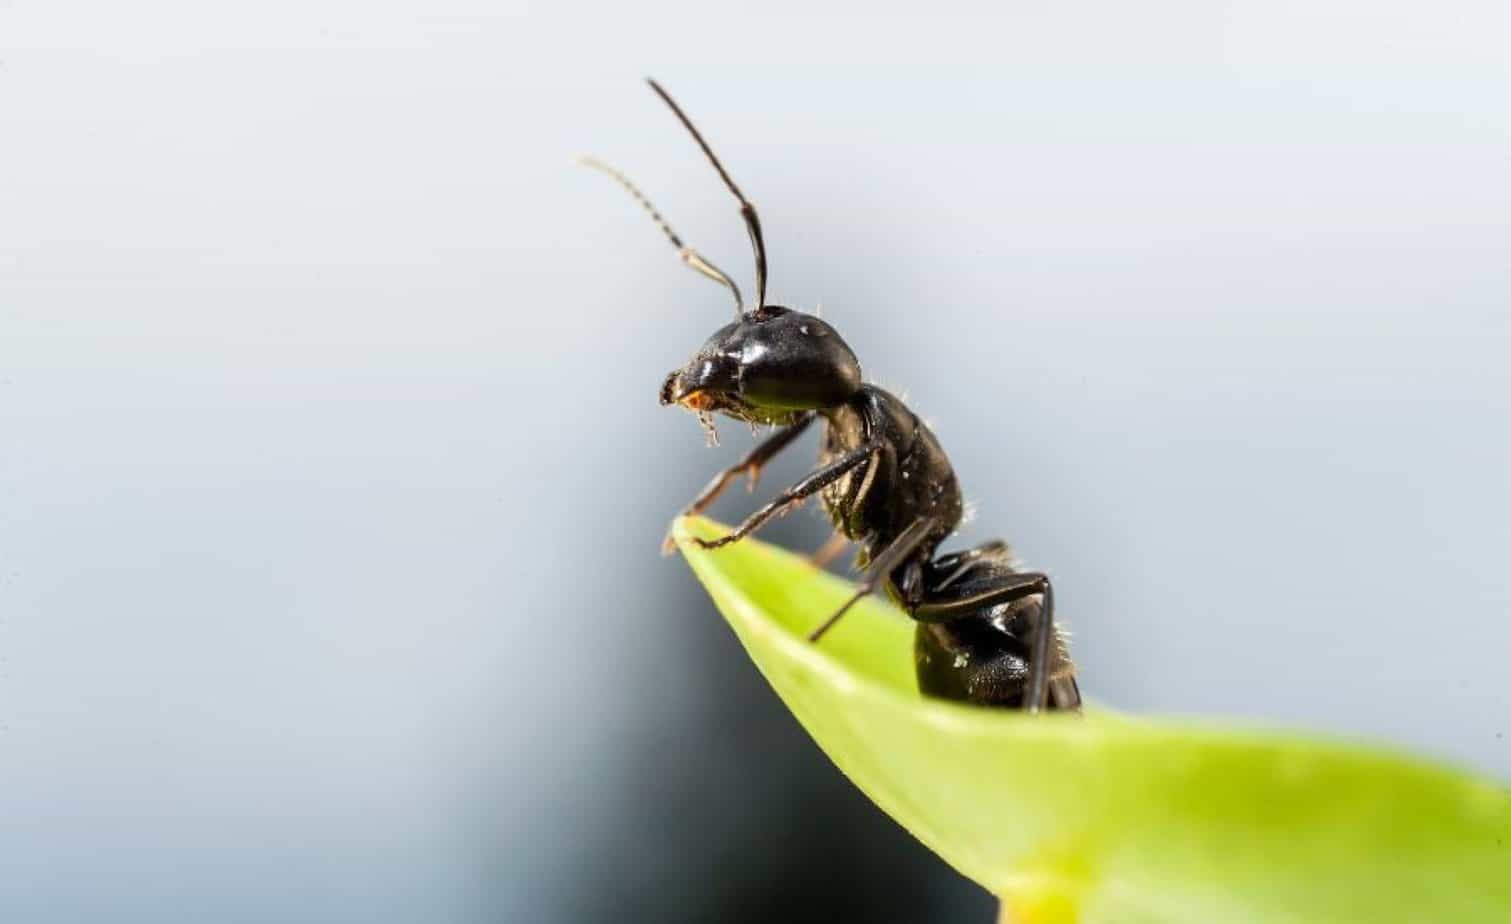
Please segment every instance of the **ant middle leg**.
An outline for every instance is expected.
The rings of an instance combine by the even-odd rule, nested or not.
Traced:
[[[1053,620],[1054,601],[1052,585],[1047,575],[1040,573],[1014,573],[1003,577],[997,586],[967,596],[954,598],[947,601],[923,602],[910,613],[919,622],[947,622],[977,611],[983,607],[1009,603],[1036,595],[1042,598],[1033,638],[1027,687],[1024,698],[1024,710],[1038,713],[1046,704],[1049,676],[1051,643],[1054,635]]]
[[[816,642],[859,600],[879,588],[884,580],[927,540],[937,524],[937,520],[932,517],[921,517],[896,537],[891,544],[872,560],[869,575],[848,600],[808,635],[809,642]]]

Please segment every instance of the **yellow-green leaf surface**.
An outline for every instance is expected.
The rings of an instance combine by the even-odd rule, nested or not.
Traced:
[[[927,700],[917,693],[911,658],[913,623],[883,600],[865,600],[816,646],[803,637],[849,594],[853,585],[814,568],[801,558],[753,539],[705,552],[686,540],[721,535],[724,528],[705,520],[683,520],[675,529],[683,553],[765,677],[822,749],[878,805],[962,873],[1002,897],[1012,920],[1025,924],[1175,922],[1511,922],[1511,793],[1504,785],[1389,752],[1321,740],[1175,721],[1137,719],[1096,711],[1084,716],[1035,716]]]

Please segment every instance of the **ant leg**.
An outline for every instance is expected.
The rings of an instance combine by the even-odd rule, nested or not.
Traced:
[[[931,589],[936,590],[943,590],[966,573],[979,562],[986,560],[1003,559],[1011,559],[1011,550],[1004,540],[993,540],[979,546],[966,550],[941,556],[932,563],[932,568],[936,571],[948,571],[948,575]]]
[[[808,412],[790,425],[775,433],[759,444],[737,463],[716,474],[699,495],[682,510],[680,517],[700,514],[710,506],[733,480],[743,474],[749,475],[749,488],[753,492],[762,467],[802,434],[815,418],[815,414]],[[663,543],[662,550],[664,554],[671,554],[675,548],[670,531]]]
[[[910,614],[919,622],[947,622],[985,606],[1008,603],[1035,595],[1042,597],[1033,643],[1024,707],[1027,712],[1039,712],[1045,704],[1049,677],[1050,643],[1053,637],[1053,590],[1048,576],[1041,573],[1019,573],[1005,576],[1000,586],[970,596],[939,603],[923,603]]]
[[[743,459],[716,475],[704,489],[683,511],[683,516],[700,514],[717,499],[730,482],[743,473],[749,476],[749,489],[753,492],[762,467],[803,433],[816,417],[810,411],[790,425],[777,432],[759,444]]]
[[[809,564],[818,569],[824,569],[849,546],[850,540],[842,531],[836,530],[821,548],[809,556]]]
[[[715,540],[692,539],[693,543],[703,549],[715,549],[737,541],[750,534],[776,515],[783,513],[792,505],[817,493],[872,457],[880,448],[879,444],[869,444],[851,451],[830,464],[814,472],[784,491],[776,498],[749,516],[731,533]]]
[[[808,636],[809,642],[816,642],[861,598],[875,591],[889,575],[923,544],[938,523],[933,517],[923,517],[915,521],[906,529],[879,555],[871,562],[870,575],[857,589],[855,593]]]

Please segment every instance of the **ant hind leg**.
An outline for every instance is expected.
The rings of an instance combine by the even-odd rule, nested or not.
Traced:
[[[972,548],[943,555],[931,562],[929,568],[934,575],[943,574],[943,578],[933,585],[934,590],[942,590],[963,576],[979,563],[995,561],[1010,562],[1013,555],[1008,544],[1003,539],[989,541]]]
[[[1025,710],[1032,713],[1041,711],[1048,702],[1049,663],[1054,632],[1053,615],[1054,606],[1052,585],[1047,575],[1040,573],[1014,573],[1003,577],[998,586],[966,596],[943,601],[925,602],[913,610],[913,618],[926,623],[945,623],[976,612],[985,607],[1012,602],[1036,595],[1041,597],[1032,640],[1028,679],[1023,704]]]

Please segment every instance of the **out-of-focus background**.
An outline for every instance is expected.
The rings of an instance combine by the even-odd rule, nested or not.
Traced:
[[[750,284],[746,234],[716,176],[639,78],[654,73],[676,93],[763,211],[776,302],[823,312],[849,338],[873,380],[903,390],[939,433],[980,513],[960,542],[1001,535],[1054,576],[1089,695],[1124,711],[1227,716],[1396,743],[1504,778],[1511,773],[1511,567],[1511,118],[1511,14],[1500,2],[1029,3],[997,16],[869,2],[814,16],[799,4],[592,7],[520,2],[0,3],[0,918],[11,922],[989,920],[991,904],[850,789],[774,699],[681,563],[656,554],[668,517],[750,441],[737,426],[710,452],[691,417],[656,406],[658,382],[728,315],[726,293],[686,271],[626,196],[566,158],[590,150],[629,172],[691,243]],[[769,539],[813,549],[827,532],[812,513],[772,527]],[[767,492],[811,464],[811,438],[764,479]],[[717,512],[736,518],[757,501],[737,492]]]

